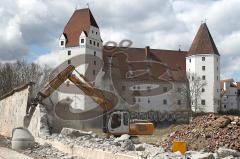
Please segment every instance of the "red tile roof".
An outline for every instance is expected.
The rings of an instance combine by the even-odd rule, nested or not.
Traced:
[[[197,54],[215,54],[220,55],[215,44],[213,39],[206,24],[207,23],[202,23],[193,41],[190,49],[188,53],[188,57],[189,56]]]
[[[83,30],[84,31],[88,32],[91,26],[93,26],[99,28],[90,10],[91,9],[85,8],[87,9],[83,9],[77,10],[75,11],[66,25],[64,29],[64,30],[63,34],[66,36],[67,40],[66,47],[70,47],[79,46],[79,37]]]
[[[221,80],[220,83],[220,89],[223,89],[225,81],[226,82],[231,82],[231,83],[235,81],[232,79],[224,79],[226,80]]]
[[[134,61],[136,62],[133,64],[127,64],[123,61],[125,61],[125,57],[123,56],[118,58],[117,66],[111,66],[114,67],[119,67],[121,73],[120,78],[125,78],[126,73],[130,70],[139,70],[143,69],[150,68],[150,71],[148,75],[144,74],[140,76],[138,76],[138,79],[144,80],[145,79],[159,79],[159,75],[163,75],[164,79],[170,80],[173,81],[182,81],[186,80],[186,66],[185,59],[187,52],[185,51],[163,50],[140,48],[127,48],[129,49],[124,48],[104,46],[103,50],[104,70],[109,70],[110,65],[108,60],[108,56],[109,58],[121,50],[124,52],[127,57],[127,58],[130,63]],[[145,60],[151,60],[152,62],[151,64],[147,64]],[[139,73],[141,74],[141,70]],[[115,64],[114,60],[113,63]]]

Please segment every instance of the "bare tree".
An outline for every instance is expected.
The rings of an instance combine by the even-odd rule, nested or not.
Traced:
[[[186,102],[187,108],[191,111],[197,112],[198,111],[203,111],[204,109],[203,105],[199,102],[199,99],[201,99],[202,91],[207,84],[207,82],[200,77],[195,74],[191,73],[189,73],[188,75],[187,73],[187,78],[185,83],[184,84],[182,91],[178,93],[182,99]]]
[[[34,97],[39,90],[41,89],[48,79],[48,75],[50,74],[51,70],[50,68],[46,67],[42,67],[34,63],[29,64],[24,61],[17,61],[14,63],[10,63],[0,64],[0,96],[4,95],[4,94],[9,92],[13,89],[21,85],[26,84],[30,82],[34,82],[35,84],[31,90],[31,97]]]

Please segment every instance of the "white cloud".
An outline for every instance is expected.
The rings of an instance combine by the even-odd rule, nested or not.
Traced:
[[[54,68],[61,64],[62,60],[61,62],[61,59],[59,55],[61,53],[57,51],[52,51],[54,52],[49,53],[39,56],[39,58],[35,61],[34,62],[42,66],[47,65],[45,66],[50,66],[48,67]]]

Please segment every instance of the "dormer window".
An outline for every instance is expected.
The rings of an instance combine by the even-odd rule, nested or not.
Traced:
[[[81,39],[81,43],[83,44],[84,43],[84,39]]]
[[[61,46],[64,46],[64,41],[59,42],[61,43]]]

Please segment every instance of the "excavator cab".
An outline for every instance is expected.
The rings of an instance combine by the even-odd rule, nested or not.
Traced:
[[[114,135],[128,134],[129,132],[129,112],[123,111],[115,111],[111,113],[109,117],[108,124],[108,129],[109,133],[110,133]]]

